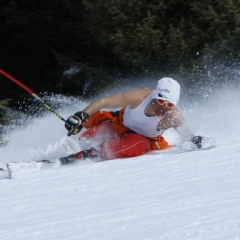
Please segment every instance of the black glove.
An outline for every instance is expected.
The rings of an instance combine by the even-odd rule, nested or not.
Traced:
[[[68,131],[68,136],[75,135],[79,133],[83,127],[82,124],[83,123],[87,120],[89,119],[89,114],[88,114],[85,112],[77,112],[72,116],[71,116],[67,119],[65,123],[65,127]]]
[[[191,141],[199,148],[202,148],[202,143],[203,137],[201,136],[194,136]]]

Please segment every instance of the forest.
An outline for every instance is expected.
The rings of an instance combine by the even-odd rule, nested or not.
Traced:
[[[199,77],[208,76],[210,71],[218,71],[217,66],[228,67],[239,62],[240,16],[240,0],[194,0],[190,1],[178,0],[127,0],[34,0],[0,0],[0,27],[1,31],[0,44],[0,67],[22,81],[37,92],[60,93],[82,96],[90,96],[92,91],[96,92],[120,79],[124,80],[139,77],[152,79],[164,76],[170,76],[182,79],[189,85],[197,81]],[[0,75],[1,100],[16,98],[27,93]],[[88,85],[88,92],[84,91]]]

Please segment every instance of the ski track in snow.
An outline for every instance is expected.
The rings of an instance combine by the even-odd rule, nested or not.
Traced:
[[[208,101],[198,108],[194,107],[184,110],[185,114],[190,116],[187,121],[196,134],[209,136],[215,148],[210,150],[179,153],[173,150],[169,150],[158,153],[154,152],[134,158],[93,163],[89,161],[81,162],[71,165],[27,175],[14,179],[0,180],[0,240],[24,240],[28,239],[41,240],[107,240],[209,240],[240,240],[240,131],[238,124],[240,115],[237,111],[240,101],[240,94],[235,90],[228,91],[232,101],[226,102],[227,95],[223,100],[221,92],[212,99],[212,104]],[[0,149],[1,153],[0,160],[1,168],[8,161],[20,161],[56,157],[69,154],[83,146],[76,142],[76,137],[67,138],[65,130],[60,120],[49,114],[39,119],[34,119],[27,127],[8,134],[8,145]],[[60,115],[67,116],[79,109],[79,105],[75,104],[71,107],[60,109]],[[174,132],[168,131],[165,136],[170,142],[177,138]],[[211,108],[215,103],[215,108]]]

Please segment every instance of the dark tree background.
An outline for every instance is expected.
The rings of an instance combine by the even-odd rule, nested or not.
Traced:
[[[168,75],[172,76],[176,75],[190,82],[197,78],[197,70],[204,69],[205,65],[203,58],[207,59],[216,65],[225,63],[229,64],[239,59],[240,21],[240,0],[194,0],[190,1],[180,0],[130,0],[126,1],[118,0],[0,0],[0,67],[22,81],[36,92],[58,92],[83,95],[85,87],[90,85],[88,93],[91,94],[91,90],[96,91],[120,78],[124,79],[133,76],[143,76],[147,77]],[[13,98],[26,93],[13,83],[0,76],[0,99]],[[70,68],[77,70],[74,74],[64,75],[62,73]]]

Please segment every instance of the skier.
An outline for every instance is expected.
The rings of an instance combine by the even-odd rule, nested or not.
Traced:
[[[78,134],[84,126],[87,130],[81,134],[80,139],[86,139],[91,141],[97,139],[100,143],[98,149],[92,148],[80,152],[75,155],[77,158],[94,157],[98,155],[104,160],[138,156],[152,150],[162,150],[168,148],[168,144],[162,135],[164,131],[170,128],[174,128],[184,140],[191,141],[200,148],[202,139],[202,136],[194,136],[186,125],[183,117],[176,106],[180,96],[180,84],[172,78],[166,77],[159,80],[155,90],[141,89],[143,90],[132,90],[96,100],[87,106],[83,111],[77,112],[66,120],[65,126],[68,131],[68,136]],[[122,108],[118,111],[113,112],[109,111],[100,111],[104,108]]]

